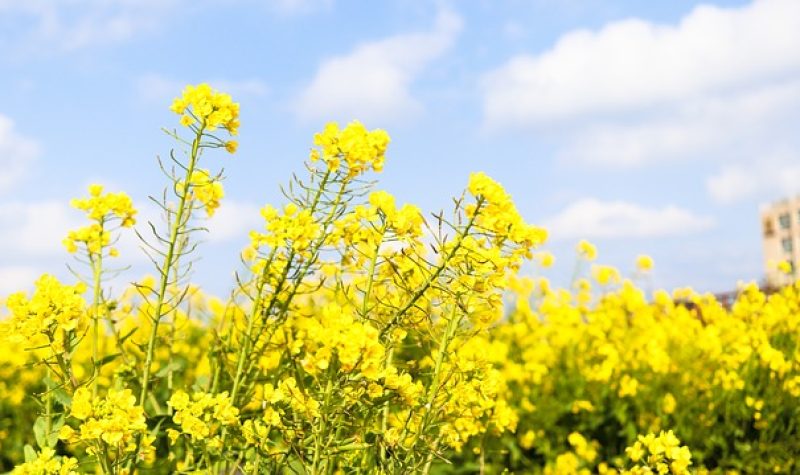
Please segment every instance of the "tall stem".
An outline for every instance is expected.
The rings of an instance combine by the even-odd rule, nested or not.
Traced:
[[[99,348],[100,334],[99,330],[100,324],[100,308],[102,297],[102,250],[96,254],[90,254],[93,276],[93,293],[92,316],[92,350],[93,362],[92,395],[94,399],[97,395],[97,384],[99,368],[98,364],[99,360]],[[101,236],[103,224],[101,221]]]
[[[473,214],[463,229],[458,235],[457,239],[453,246],[445,256],[441,263],[412,296],[393,316],[387,325],[380,331],[380,337],[384,336],[391,330],[393,326],[399,322],[403,315],[413,307],[417,302],[433,284],[447,267],[450,261],[463,244],[464,240],[474,225],[476,219],[480,212],[481,208],[485,201],[483,197],[479,197]]]
[[[151,331],[147,346],[146,359],[143,372],[139,402],[143,406],[148,393],[152,362],[157,338],[158,327],[162,317],[162,313],[165,302],[170,273],[176,259],[176,250],[178,239],[184,225],[184,216],[187,211],[187,205],[191,176],[196,166],[200,144],[205,126],[201,126],[198,130],[192,144],[190,159],[183,182],[175,217],[171,226],[167,252],[160,270],[160,280],[156,303],[154,308]]]

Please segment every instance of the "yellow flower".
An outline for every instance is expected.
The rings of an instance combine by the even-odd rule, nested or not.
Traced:
[[[35,290],[29,299],[24,292],[12,294],[6,299],[6,306],[11,312],[11,318],[1,324],[2,334],[12,341],[24,342],[30,345],[38,345],[43,336],[55,352],[63,350],[65,332],[70,332],[82,328],[86,321],[86,303],[82,296],[87,286],[80,283],[73,286],[63,285],[52,275],[44,274],[35,283]]]
[[[73,399],[70,415],[81,421],[78,431],[62,430],[59,436],[72,443],[83,443],[90,447],[102,446],[106,452],[113,459],[118,459],[136,450],[137,438],[146,435],[147,426],[143,408],[136,404],[136,399],[131,390],[127,389],[120,390],[110,389],[104,397],[93,398],[90,390],[84,386],[76,390]],[[143,443],[144,451],[148,451],[152,440]]]
[[[781,273],[788,275],[792,274],[793,270],[793,266],[791,262],[786,260],[783,260],[779,262],[778,261],[777,268]]]
[[[225,147],[226,151],[232,154],[236,152],[238,148],[238,141],[232,140],[225,142]]]
[[[315,134],[313,144],[321,148],[317,151],[312,151],[311,160],[315,161],[321,158],[327,165],[330,170],[337,171],[343,161],[347,166],[347,175],[353,178],[371,169],[377,172],[382,171],[386,150],[390,141],[388,134],[384,130],[378,129],[368,131],[359,121],[353,121],[341,131],[337,123],[331,122],[327,124],[322,132]]]
[[[667,393],[662,400],[662,409],[665,414],[670,414],[674,413],[676,406],[676,401],[674,397],[671,393]]]
[[[174,113],[181,115],[180,123],[185,126],[189,126],[195,124],[211,132],[219,127],[223,127],[232,135],[237,135],[239,124],[239,104],[233,102],[229,95],[212,89],[208,84],[203,83],[195,86],[191,85],[186,86],[180,98],[175,98],[170,109]]]
[[[36,456],[35,460],[30,460],[14,468],[10,473],[14,475],[78,475],[78,462],[75,458],[59,456],[56,456],[55,450],[51,448],[43,448]]]
[[[589,261],[595,260],[597,256],[597,250],[595,246],[589,242],[585,240],[581,240],[577,245],[577,251],[579,255]]]
[[[89,186],[89,197],[70,200],[71,206],[75,208],[86,212],[88,217],[93,222],[89,225],[69,231],[67,236],[62,242],[69,253],[76,253],[82,246],[89,255],[100,255],[106,247],[110,245],[113,239],[108,225],[114,221],[118,221],[122,227],[130,227],[134,225],[137,211],[133,206],[132,201],[129,196],[124,193],[109,193],[103,194],[103,185],[93,184]],[[115,251],[109,250],[109,254],[112,258],[119,254]]]
[[[654,265],[654,261],[650,256],[644,255],[639,255],[636,260],[636,265],[637,269],[641,272],[647,272],[653,269]]]
[[[193,171],[189,179],[189,184],[188,199],[198,201],[202,206],[206,212],[207,216],[211,217],[219,207],[221,199],[224,197],[224,189],[221,182],[216,177],[212,177],[207,169],[198,169]],[[185,192],[182,185],[178,187],[181,193]]]

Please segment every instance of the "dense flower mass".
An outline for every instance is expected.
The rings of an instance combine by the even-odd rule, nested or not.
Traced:
[[[76,253],[80,248],[84,248],[90,256],[100,255],[112,242],[112,226],[116,225],[126,228],[132,227],[136,222],[135,218],[137,211],[133,206],[131,198],[123,192],[103,194],[103,185],[93,184],[89,186],[89,197],[74,199],[70,202],[72,207],[86,212],[91,224],[69,232],[63,243],[69,253]],[[109,250],[110,255],[115,256],[118,252],[113,248]]]
[[[82,329],[86,320],[86,303],[82,296],[86,288],[83,284],[72,285],[64,285],[51,275],[45,274],[36,281],[34,293],[29,298],[23,291],[8,296],[5,303],[11,314],[8,320],[0,322],[2,333],[9,340],[23,343],[32,347],[44,344],[53,346],[55,350],[63,350],[64,340],[69,338],[68,333]]]
[[[678,438],[670,431],[662,432],[657,436],[651,433],[645,436],[640,435],[635,443],[624,451],[630,460],[636,464],[633,468],[621,472],[627,475],[664,474],[687,475],[691,472],[687,469],[691,464],[691,453],[688,447],[680,445]]]
[[[32,458],[14,468],[11,472],[14,475],[78,475],[78,461],[74,458],[56,456],[55,450],[48,448],[43,448],[40,453],[35,454],[35,458]]]
[[[368,173],[382,171],[390,137],[354,121],[343,129],[332,123],[316,136],[305,178],[294,178],[284,189],[286,203],[262,207],[263,226],[251,232],[232,291],[217,299],[192,284],[192,265],[203,245],[196,237],[223,204],[222,174],[199,166],[208,151],[236,151],[238,142],[219,140],[213,129],[238,130],[238,105],[228,96],[203,85],[188,87],[172,106],[187,128],[168,132],[186,152],[170,154],[174,167],[162,166],[168,181],[158,203],[164,219],[137,232],[155,270],[119,292],[107,277],[120,271],[105,266],[121,229],[134,226],[136,213],[128,196],[95,186],[73,205],[87,214],[89,225],[70,233],[64,244],[90,270],[72,269],[81,282],[70,286],[47,274],[36,280],[33,292],[8,295],[0,331],[5,351],[0,352],[0,470],[19,474],[246,473],[522,473],[568,475],[798,473],[800,428],[800,283],[767,294],[754,284],[742,284],[732,306],[688,289],[646,293],[656,266],[648,255],[632,259],[630,276],[598,260],[598,249],[586,240],[576,245],[574,278],[561,289],[543,275],[556,258],[542,248],[548,233],[525,220],[502,185],[483,173],[473,173],[450,210],[429,214],[373,186]]]
[[[237,135],[239,126],[239,104],[234,102],[230,95],[216,91],[209,84],[203,83],[195,86],[189,85],[184,90],[181,97],[175,98],[170,109],[175,113],[181,116],[180,123],[187,127],[197,127],[211,132],[220,127],[225,129],[232,135]],[[238,144],[234,143],[227,149],[231,153],[235,152]]]
[[[369,132],[358,120],[347,125],[344,129],[340,129],[337,123],[328,123],[324,130],[314,136],[314,144],[320,148],[311,151],[311,161],[322,159],[331,170],[337,170],[341,165],[343,161],[350,176],[357,176],[371,169],[377,172],[382,171],[385,158],[385,153],[390,141],[389,135],[385,131],[378,129]]]
[[[138,404],[130,389],[118,390],[110,388],[106,397],[92,397],[91,391],[86,388],[80,388],[75,391],[71,404],[70,416],[78,420],[79,424],[77,431],[67,424],[60,429],[59,437],[73,444],[85,444],[89,453],[102,453],[116,460],[137,450],[136,444],[139,439],[147,448],[140,451],[145,456],[152,453],[151,443],[153,438],[146,435],[147,426],[143,408]]]
[[[189,201],[196,201],[200,207],[204,209],[208,217],[214,216],[215,211],[220,207],[220,202],[224,196],[224,189],[222,184],[218,178],[212,177],[208,170],[202,169],[196,169],[191,174],[189,180],[188,192],[183,191],[183,185],[179,184],[179,189],[181,193],[187,193]]]

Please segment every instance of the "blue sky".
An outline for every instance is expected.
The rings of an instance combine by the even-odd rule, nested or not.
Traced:
[[[173,145],[158,129],[177,123],[166,108],[185,83],[207,82],[232,94],[242,105],[240,152],[206,156],[206,167],[225,167],[227,197],[208,234],[195,280],[218,294],[227,289],[248,229],[259,226],[258,208],[282,202],[278,186],[302,168],[314,132],[329,120],[361,120],[369,127],[387,128],[393,140],[379,186],[430,212],[447,206],[466,183],[470,171],[483,170],[507,186],[527,220],[549,227],[557,263],[550,275],[564,285],[574,263],[573,245],[583,236],[599,245],[601,261],[630,271],[637,253],[655,257],[654,284],[665,287],[689,286],[712,291],[733,289],[738,281],[763,277],[758,215],[759,205],[800,191],[800,4],[795,0],[713,1],[487,0],[483,1],[203,0],[0,0],[0,295],[25,286],[45,270],[63,276],[69,258],[59,243],[67,229],[81,224],[81,215],[66,204],[94,181],[130,193],[141,206],[163,186],[154,159]],[[148,269],[130,243],[119,262],[134,265],[126,277],[133,280]]]

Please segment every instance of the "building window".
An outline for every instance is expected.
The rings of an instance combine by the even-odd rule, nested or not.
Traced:
[[[793,242],[791,238],[785,238],[783,239],[782,240],[782,246],[784,251],[790,254],[793,250]]]
[[[791,227],[790,214],[788,213],[784,213],[779,216],[779,224],[782,229],[787,229]]]
[[[771,219],[766,219],[763,223],[763,232],[765,237],[772,237],[774,234],[774,229],[773,220]]]

